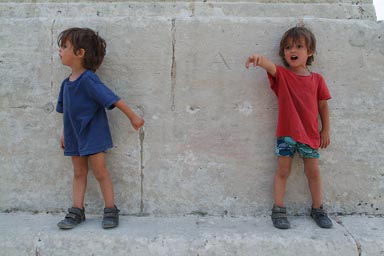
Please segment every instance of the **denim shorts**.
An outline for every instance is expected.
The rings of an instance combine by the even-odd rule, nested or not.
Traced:
[[[277,156],[290,156],[292,159],[296,151],[299,153],[300,157],[305,158],[320,158],[320,154],[319,154],[318,150],[312,148],[308,145],[297,142],[290,137],[286,136],[287,137],[278,137],[277,139],[277,143],[275,148],[275,152]]]

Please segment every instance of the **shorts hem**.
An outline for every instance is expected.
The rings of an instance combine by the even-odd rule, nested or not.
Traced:
[[[296,141],[289,136],[282,136],[278,137],[277,138],[277,142],[275,148],[275,155],[279,157],[280,156],[294,158],[295,153],[297,152],[302,159],[307,158],[318,159],[320,158],[320,154],[317,149],[315,149],[306,144],[301,143]]]
[[[105,152],[109,149],[113,147],[113,145],[108,145],[110,146],[105,146],[98,149],[83,151],[76,151],[64,152],[64,156],[86,156],[93,155],[98,153]]]

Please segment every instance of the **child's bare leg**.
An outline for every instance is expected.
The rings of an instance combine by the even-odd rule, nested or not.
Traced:
[[[311,194],[313,204],[313,208],[320,208],[320,207],[322,203],[322,188],[320,172],[319,167],[319,159],[315,158],[304,158],[304,163],[305,173],[307,177],[308,181],[308,183]]]
[[[110,177],[107,169],[105,163],[105,153],[97,153],[99,154],[92,155],[89,157],[93,172],[95,177],[99,183],[103,196],[105,203],[105,208],[113,208],[114,206],[114,193],[112,181]]]
[[[291,171],[291,168],[292,158],[283,156],[279,156],[281,157],[278,157],[278,165],[277,170],[275,174],[274,181],[274,203],[275,205],[280,207],[284,207],[284,199],[286,188],[286,184]]]
[[[88,164],[88,157],[72,156],[72,162],[74,171],[73,184],[73,207],[79,208],[82,209],[84,208],[84,198],[87,184]]]

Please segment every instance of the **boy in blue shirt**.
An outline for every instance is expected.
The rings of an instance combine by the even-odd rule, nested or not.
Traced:
[[[105,108],[110,109],[117,107],[128,117],[132,125],[136,130],[143,126],[144,120],[133,112],[124,102],[105,85],[99,79],[95,72],[102,62],[106,52],[106,42],[92,30],[87,28],[70,28],[60,33],[58,38],[59,54],[63,65],[69,66],[73,72],[62,83],[57,104],[56,111],[63,114],[64,129],[61,138],[61,146],[64,150],[64,156],[71,156],[74,171],[73,184],[73,206],[69,208],[64,220],[60,221],[57,225],[62,229],[70,229],[85,220],[84,207],[84,197],[87,183],[88,163],[89,161],[95,177],[99,183],[105,203],[103,219],[102,224],[103,228],[113,228],[118,226],[119,222],[118,214],[119,210],[114,203],[114,194],[112,182],[105,164],[105,151],[113,146]]]

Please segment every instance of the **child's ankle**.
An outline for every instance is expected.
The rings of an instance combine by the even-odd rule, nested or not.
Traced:
[[[322,203],[318,204],[312,204],[312,208],[314,209],[318,209],[322,208]]]

